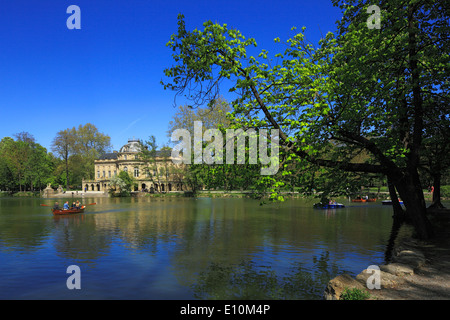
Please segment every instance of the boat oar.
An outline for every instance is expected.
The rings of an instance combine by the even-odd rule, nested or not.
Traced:
[[[39,205],[42,206],[49,206],[51,205],[41,204]]]

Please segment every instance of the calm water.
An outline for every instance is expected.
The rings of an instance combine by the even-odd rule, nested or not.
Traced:
[[[97,202],[83,214],[71,216],[53,217],[48,207],[41,207],[41,203],[51,205],[55,200],[0,198],[0,299],[321,299],[324,288],[330,279],[344,272],[356,275],[371,264],[384,264],[384,253],[391,229],[391,208],[377,204],[350,204],[344,209],[326,211],[311,209],[313,203],[303,200],[292,200],[284,203],[260,206],[258,201],[249,199],[171,198],[158,199],[140,198],[112,199],[108,198],[84,199],[84,203]],[[65,273],[69,265],[78,265],[81,271],[81,289],[68,290],[65,282],[71,274]]]

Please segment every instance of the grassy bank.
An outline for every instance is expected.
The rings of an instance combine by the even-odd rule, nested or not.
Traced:
[[[132,194],[133,196],[144,197],[152,197],[156,198],[163,197],[189,197],[212,198],[261,198],[262,194],[252,191],[234,191],[212,190],[202,190],[204,191],[190,192],[189,191],[183,192],[178,192],[156,193],[138,193]],[[306,195],[299,193],[285,192],[281,192],[281,193],[285,199],[299,198],[304,199],[315,199],[316,197],[312,195]],[[269,198],[270,194],[271,193],[267,193],[263,198]]]
[[[40,192],[38,191],[23,191],[21,192],[17,192],[12,194],[13,197],[40,197]]]
[[[16,192],[4,191],[0,191],[0,197],[40,197],[40,191],[28,191]]]

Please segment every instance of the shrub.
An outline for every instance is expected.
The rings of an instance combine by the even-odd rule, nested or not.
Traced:
[[[450,198],[450,185],[444,185],[446,186],[441,186],[441,197],[448,198]]]
[[[367,291],[355,288],[350,289],[346,287],[340,298],[342,300],[365,300],[369,298],[371,296],[370,295]]]

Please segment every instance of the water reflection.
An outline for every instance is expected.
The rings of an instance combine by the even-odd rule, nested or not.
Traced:
[[[256,201],[248,199],[170,198],[99,198],[82,200],[86,203],[97,202],[96,206],[89,206],[84,214],[53,217],[49,209],[38,206],[41,199],[1,199],[0,228],[0,260],[9,262],[0,266],[0,272],[19,282],[32,277],[36,268],[46,269],[48,275],[59,273],[70,264],[88,266],[90,271],[83,274],[84,291],[79,295],[84,298],[124,298],[165,299],[180,298],[215,299],[307,299],[320,298],[327,281],[342,272],[358,273],[369,265],[381,263],[392,223],[390,211],[380,205],[358,206],[329,211],[312,209],[312,204],[301,200],[289,201],[285,203],[262,206]],[[63,285],[59,290],[52,285],[42,294],[41,287],[31,288],[16,283],[12,295],[20,296],[26,290],[32,297],[36,289],[41,292],[38,297],[58,298],[68,294]],[[12,265],[25,265],[33,260],[29,273],[18,273]],[[62,281],[44,278],[41,281]],[[16,256],[21,251],[26,257]],[[50,206],[53,200],[46,200]],[[0,290],[5,285],[0,282]]]
[[[226,300],[241,299],[257,299],[264,300],[269,299],[273,300],[286,299],[316,299],[322,295],[324,288],[332,275],[334,275],[339,271],[339,267],[335,264],[331,263],[329,251],[321,253],[319,257],[313,256],[314,268],[307,268],[304,263],[297,261],[292,262],[288,271],[280,276],[273,267],[267,266],[259,266],[255,262],[247,260],[233,265],[225,265],[216,263],[212,263],[203,271],[199,275],[197,282],[191,285],[196,298],[201,299],[222,299]]]
[[[58,256],[68,259],[89,262],[93,262],[101,256],[105,255],[111,246],[112,240],[109,234],[101,232],[96,228],[95,224],[91,223],[92,217],[84,214],[79,215],[61,216],[53,217],[54,224],[53,235],[52,234],[54,248]]]

